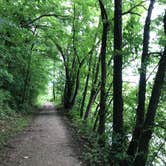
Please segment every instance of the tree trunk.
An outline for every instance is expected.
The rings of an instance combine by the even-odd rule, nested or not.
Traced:
[[[75,102],[76,96],[77,96],[80,83],[80,71],[85,59],[82,59],[82,60],[79,65],[77,71],[75,83],[75,88],[74,93],[71,100],[71,108],[72,108]]]
[[[56,97],[55,92],[55,80],[54,82],[55,77],[56,63],[54,59],[53,70],[53,76],[52,89],[53,101],[55,104],[55,95]]]
[[[52,89],[53,99],[54,104],[55,102],[55,82],[53,82]]]
[[[66,109],[70,109],[71,107],[71,99],[72,95],[73,83],[70,77],[69,69],[67,67],[65,71],[66,71],[66,72],[65,88],[64,89],[64,108]]]
[[[83,116],[84,109],[83,111],[84,108],[85,100],[87,92],[89,81],[91,68],[92,54],[90,54],[89,62],[88,67],[88,73],[86,79],[85,85],[83,93],[83,97],[81,102],[80,111],[80,118],[84,117]]]
[[[86,120],[89,116],[92,106],[94,103],[97,96],[99,92],[99,87],[95,88],[97,87],[93,87],[96,85],[94,85],[91,90],[90,96],[86,110],[84,117],[84,120]]]
[[[148,152],[149,143],[152,136],[153,131],[154,127],[154,123],[156,112],[158,105],[161,93],[161,91],[164,81],[166,74],[166,46],[165,46],[163,55],[162,56],[160,60],[158,69],[153,87],[151,96],[147,112],[145,121],[143,126],[143,130],[139,141],[138,150],[138,154],[135,160],[134,165],[135,166],[145,166],[147,158]],[[166,36],[166,13],[165,11],[164,22],[164,26],[165,34]]]
[[[72,94],[73,86],[73,80],[71,80],[70,67],[69,69],[68,60],[68,56],[66,57],[61,46],[57,43],[55,41],[55,44],[62,57],[64,62],[65,74],[65,86],[63,96],[63,104],[65,109],[70,109],[71,107],[70,103]]]
[[[102,41],[100,56],[101,62],[101,80],[100,97],[100,102],[99,119],[98,134],[101,136],[105,133],[105,126],[106,108],[106,92],[105,88],[106,84],[106,55],[107,41],[107,37],[109,29],[109,24],[106,10],[102,1],[103,0],[99,0],[100,7],[102,19],[103,24]],[[101,139],[99,143],[103,146],[105,142],[105,140]]]
[[[98,88],[97,81],[99,73],[100,59],[100,57],[99,57],[96,68],[96,70],[94,78],[92,85],[89,99],[87,107],[85,112],[84,119],[85,121],[87,119],[90,113],[91,108],[95,100],[99,90]]]
[[[113,128],[112,143],[112,147],[113,163],[116,165],[120,164],[117,162],[119,159],[116,160],[115,154],[116,155],[123,152],[123,108],[122,86],[122,0],[115,0],[114,3],[115,3],[114,18],[114,63],[113,82]]]
[[[23,89],[22,98],[21,104],[25,104],[24,103],[26,99],[27,94],[27,90],[29,83],[31,65],[32,53],[34,46],[34,42],[31,46],[30,52],[31,51],[28,58],[30,58],[28,60],[28,64],[25,76]]]
[[[93,131],[95,132],[97,127],[99,118],[99,114],[97,114],[93,127]]]
[[[138,142],[143,124],[144,122],[145,100],[146,102],[146,75],[148,56],[148,51],[150,35],[150,29],[151,17],[153,8],[155,1],[156,0],[151,0],[150,3],[146,19],[144,28],[143,41],[143,49],[141,62],[140,79],[139,84],[138,101],[138,106],[136,112],[136,124],[133,133],[132,139],[129,146],[128,151],[128,155],[133,156],[136,154],[137,150]]]

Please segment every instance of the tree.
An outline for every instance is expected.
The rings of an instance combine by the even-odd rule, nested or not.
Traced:
[[[153,8],[155,1],[153,0],[151,0],[150,3],[146,19],[145,21],[143,39],[143,44],[141,61],[140,76],[139,86],[138,99],[138,104],[136,112],[137,112],[136,119],[136,124],[133,133],[132,140],[128,149],[128,154],[132,156],[133,156],[136,154],[137,150],[138,142],[143,125],[144,121],[145,106],[146,96],[146,77],[148,60],[149,56],[148,57],[149,53],[148,49],[149,47],[150,29],[151,17]]]
[[[122,152],[123,144],[123,136],[124,138],[123,131],[123,106],[122,87],[122,1],[115,0],[114,3],[115,3],[114,20],[114,62],[113,85],[113,126],[112,145],[112,151],[114,160],[113,163],[116,164],[116,160],[115,157],[116,153]]]
[[[99,0],[100,10],[101,10],[101,14],[103,25],[102,39],[101,48],[100,56],[101,62],[101,83],[100,98],[100,102],[99,119],[99,123],[98,132],[100,136],[104,136],[102,135],[105,134],[105,128],[106,110],[106,89],[105,91],[106,83],[106,55],[107,41],[107,37],[109,29],[109,23],[107,13],[103,3],[102,0]],[[102,140],[101,138],[100,143],[101,145],[104,144],[105,140]]]
[[[138,154],[133,164],[137,166],[141,164],[140,163],[143,165],[145,165],[147,160],[148,151],[150,139],[151,139],[154,128],[154,122],[156,114],[157,108],[159,101],[161,93],[162,88],[164,81],[166,73],[166,47],[165,45],[164,51],[160,59],[159,63],[158,72],[157,70],[155,81],[153,87],[152,92],[149,103],[145,120],[139,142],[138,149]],[[164,30],[166,36],[166,13],[165,11],[164,22]]]
[[[85,139],[88,144],[85,159],[92,165],[146,165],[159,163],[159,165],[164,165],[166,153],[165,150],[166,133],[165,118],[166,101],[165,70],[165,30],[166,25],[164,17],[164,31],[161,25],[165,2],[164,0],[157,1],[153,0],[148,1],[136,0],[131,1],[125,0],[116,0],[112,1],[102,0],[98,1],[99,5],[96,5],[96,1],[88,0],[66,0],[32,1],[22,0],[16,1],[10,0],[0,0],[1,9],[0,14],[0,119],[13,110],[17,115],[21,112],[28,112],[30,107],[39,103],[42,95],[46,95],[45,99],[57,104],[61,104],[78,129],[81,134],[81,138]],[[155,13],[156,8],[160,9]]]

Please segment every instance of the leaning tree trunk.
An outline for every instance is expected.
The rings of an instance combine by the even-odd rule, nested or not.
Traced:
[[[165,46],[163,55],[162,56],[160,60],[158,69],[153,87],[151,96],[147,112],[145,121],[143,126],[143,130],[139,141],[138,150],[138,154],[136,157],[134,164],[134,166],[145,166],[147,158],[148,152],[149,143],[154,129],[154,123],[156,112],[158,105],[161,93],[161,91],[164,81],[166,74],[166,46]],[[165,11],[164,22],[164,26],[165,36],[166,34],[166,13]]]
[[[89,54],[90,58],[89,56],[88,71],[88,73],[86,77],[85,85],[83,93],[83,97],[81,102],[80,111],[80,118],[84,117],[83,116],[84,111],[85,101],[87,93],[89,82],[90,74],[92,66],[92,58],[96,45],[95,41],[96,43],[97,34],[96,32],[95,36],[94,43],[91,50],[90,50],[88,54]]]
[[[83,97],[81,102],[80,111],[80,118],[84,117],[83,116],[85,101],[85,100],[87,93],[89,81],[91,68],[92,54],[90,54],[89,62],[88,67],[88,73],[86,77],[85,88],[84,86]]]
[[[148,12],[146,19],[144,28],[143,41],[143,49],[141,62],[140,79],[139,84],[138,101],[138,106],[136,112],[136,124],[133,133],[132,139],[129,146],[127,154],[133,157],[136,154],[137,150],[138,142],[143,124],[144,122],[144,115],[146,96],[146,75],[148,56],[148,51],[150,35],[150,29],[151,17],[153,8],[155,1],[156,0],[151,0],[149,7]]]
[[[86,120],[89,116],[91,108],[95,100],[98,93],[98,88],[97,81],[99,73],[100,61],[100,57],[99,57],[96,68],[96,70],[94,78],[92,85],[89,99],[88,103],[84,116],[84,120]]]
[[[107,41],[107,37],[109,29],[109,23],[106,10],[103,4],[102,0],[99,0],[100,7],[102,19],[103,24],[102,41],[100,56],[101,62],[101,80],[100,97],[100,102],[99,119],[98,134],[101,136],[105,133],[105,126],[106,108],[106,92],[105,88],[106,84],[106,55]],[[101,139],[99,139],[99,144],[103,146],[105,142],[105,140]]]
[[[82,60],[79,64],[77,71],[75,83],[75,88],[72,98],[71,97],[70,108],[72,108],[73,107],[75,103],[76,97],[77,96],[80,84],[80,71],[85,59],[82,59]]]
[[[72,94],[73,86],[73,80],[71,80],[71,75],[69,65],[68,57],[66,57],[62,48],[59,44],[55,42],[55,44],[63,59],[65,72],[65,84],[63,96],[63,104],[65,109],[70,109],[70,103]]]

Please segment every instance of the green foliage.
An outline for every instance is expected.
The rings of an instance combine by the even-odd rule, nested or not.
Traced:
[[[97,134],[93,131],[92,130],[92,123],[86,123],[86,122],[79,119],[78,108],[74,107],[72,111],[67,114],[67,115],[71,121],[73,126],[75,129],[79,138],[84,142],[83,148],[83,152],[81,157],[83,161],[85,161],[88,165],[93,166],[102,166],[104,161],[105,165],[105,166],[109,165],[110,155],[110,146],[111,145],[107,144],[103,147],[102,147],[98,144],[99,138]]]
[[[84,161],[88,161],[86,162],[91,166],[103,166],[104,163],[105,166],[109,166],[110,164],[109,165],[110,155],[110,147],[109,145],[101,148],[99,144],[97,143],[95,138],[93,137],[89,137],[89,140],[91,140],[93,144],[85,146],[84,149],[85,147],[85,153],[83,153],[83,157],[82,157]]]
[[[16,2],[17,1],[12,1],[0,0],[0,6],[1,10],[0,11],[0,145],[5,144],[8,139],[29,124],[30,117],[26,115],[31,112],[31,107],[36,104],[38,95],[44,93],[46,89],[48,82],[49,78],[49,69],[50,59],[43,57],[43,50],[38,50],[43,48],[42,41],[39,37],[41,33],[35,31],[35,27],[26,27],[25,24],[33,19],[33,17],[42,12],[42,9],[36,10],[37,8],[41,7],[41,2],[33,1],[28,1],[24,0]]]
[[[106,59],[107,67],[107,78],[106,82],[107,102],[106,133],[106,147],[101,148],[98,143],[98,138],[97,129],[99,124],[97,119],[96,128],[92,131],[97,117],[99,108],[97,108],[100,101],[100,88],[101,66],[99,65],[99,71],[95,83],[95,76],[99,59],[99,53],[101,45],[102,29],[99,6],[97,1],[87,0],[86,1],[80,0],[46,0],[21,0],[17,1],[13,0],[0,0],[0,97],[0,118],[1,122],[12,126],[15,118],[17,122],[16,126],[24,126],[24,122],[21,117],[17,117],[16,112],[28,113],[31,106],[50,100],[53,101],[53,87],[56,95],[55,97],[56,103],[64,102],[65,92],[65,85],[70,81],[71,98],[73,97],[76,87],[78,69],[80,69],[80,74],[78,77],[79,86],[75,101],[75,106],[68,115],[72,120],[79,134],[84,137],[87,143],[85,149],[84,160],[88,161],[90,165],[102,165],[103,160],[107,164],[110,157],[110,149],[112,137],[113,113],[113,106],[112,102],[113,92],[112,84],[113,78],[113,66],[112,61],[114,54],[113,48],[114,28],[113,22],[114,18],[114,3],[109,0],[102,0],[105,6],[108,14],[110,26],[109,29]],[[147,10],[146,9],[148,2],[144,3],[140,0],[132,0],[134,1],[123,0],[123,13],[127,12],[123,17],[123,49],[121,53],[123,54],[123,80],[124,114],[124,127],[126,139],[123,149],[126,150],[130,141],[135,124],[138,93],[138,80],[140,69],[140,65],[142,50],[142,43],[144,22]],[[164,149],[165,145],[159,149],[160,145],[165,143],[165,123],[166,87],[164,86],[156,116],[154,136],[150,144],[150,148],[148,162],[163,164],[161,158],[165,159],[166,153]],[[159,15],[152,20],[151,29],[151,38],[150,42],[149,53],[154,52],[162,53],[165,45],[165,37],[162,24],[164,9]],[[156,53],[149,56],[145,65],[148,65],[147,73],[147,77],[146,108],[148,105],[157,68],[154,68],[158,63],[160,56]],[[89,73],[89,78],[83,111],[84,115],[89,103],[92,90],[94,90],[95,95],[90,104],[90,112],[87,121],[83,121],[80,117],[80,108],[85,87],[86,79]],[[155,8],[162,9],[165,3],[165,0],[159,0]],[[120,160],[126,157],[126,153],[121,153],[116,156]],[[82,67],[78,66],[83,59]],[[92,52],[92,58],[90,64],[90,55]],[[56,48],[58,43],[61,49]],[[67,81],[67,74],[69,74],[69,78]],[[62,56],[63,51],[64,57]]]
[[[13,136],[17,134],[17,133],[21,131],[26,127],[27,127],[31,119],[31,117],[29,116],[24,116],[16,114],[15,112],[9,109],[8,110],[1,111],[0,114],[0,147],[6,144],[9,139]],[[3,112],[5,111],[5,113]]]

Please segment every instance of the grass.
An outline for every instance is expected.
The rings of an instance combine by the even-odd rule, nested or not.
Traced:
[[[16,114],[16,113],[11,116],[5,116],[5,117],[0,116],[0,147],[1,147],[6,144],[9,139],[20,132],[29,125],[30,121],[31,121],[32,117],[31,115],[26,115]]]

